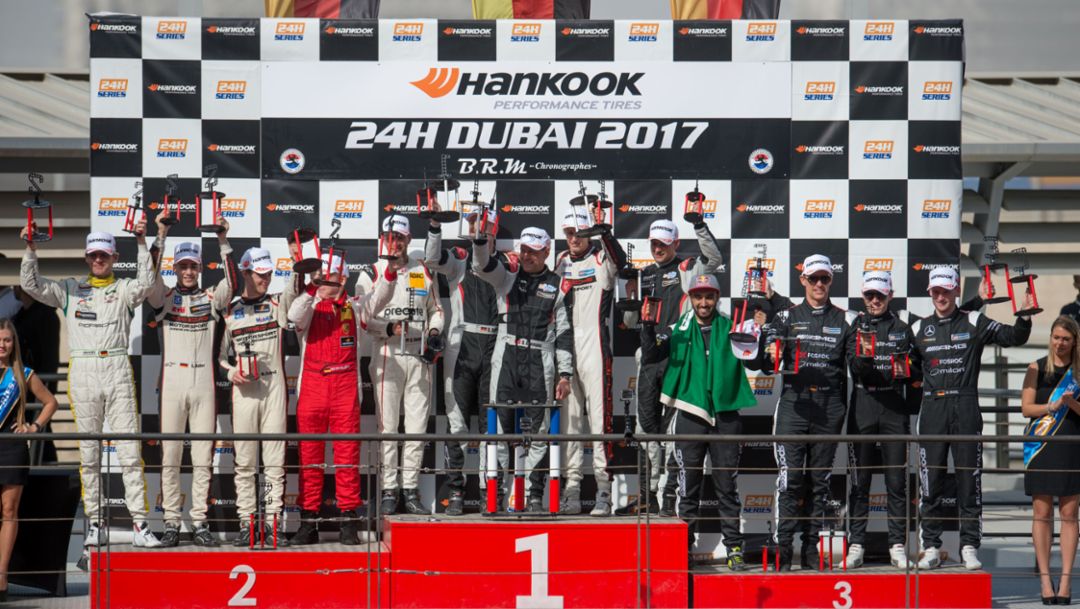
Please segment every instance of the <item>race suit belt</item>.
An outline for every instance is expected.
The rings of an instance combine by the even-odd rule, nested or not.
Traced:
[[[860,384],[856,384],[855,387],[860,390],[870,393],[899,393],[899,388],[892,386],[865,386]]]
[[[484,335],[496,335],[499,327],[495,325],[487,325],[465,322],[460,326],[465,332]]]
[[[318,372],[325,376],[327,375],[350,372],[356,373],[356,368],[354,363],[336,363],[310,367],[305,363],[305,369],[306,369]]]
[[[954,388],[952,389],[941,389],[930,391],[924,391],[923,397],[934,398],[941,398],[959,396],[977,397],[977,390],[973,388]]]
[[[506,342],[514,346],[522,348],[529,348],[544,351],[554,352],[555,348],[555,343],[536,339],[532,339],[510,335],[505,335]]]
[[[91,350],[73,350],[69,353],[71,357],[97,357],[102,358],[120,356],[127,356],[128,352],[126,348],[117,348],[115,349]]]

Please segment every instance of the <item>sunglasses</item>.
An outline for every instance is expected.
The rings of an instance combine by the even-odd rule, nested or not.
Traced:
[[[818,284],[827,285],[831,283],[832,277],[828,275],[815,275],[811,276],[807,276],[806,279],[809,283],[814,284]]]
[[[95,260],[102,259],[100,260],[108,259],[112,258],[112,255],[105,252],[99,251],[94,251],[96,252],[87,253],[85,257]]]
[[[868,301],[873,301],[877,300],[884,301],[887,299],[887,296],[881,293],[873,291],[863,292],[863,297]]]

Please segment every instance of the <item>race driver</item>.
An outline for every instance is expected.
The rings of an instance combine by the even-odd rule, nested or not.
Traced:
[[[290,271],[280,296],[267,293],[277,264],[267,249],[252,247],[243,254],[240,267],[244,280],[243,290],[225,310],[223,316],[225,329],[220,362],[232,384],[232,424],[234,433],[280,434],[285,432],[288,397],[284,365],[284,334],[288,326],[287,311],[300,289],[303,277]],[[239,535],[233,543],[237,548],[257,544],[271,547],[288,545],[284,535],[284,523],[278,520],[283,506],[285,442],[280,440],[266,441],[235,441],[235,480]],[[256,463],[262,466],[268,490],[265,494],[265,522],[255,523],[259,494],[256,479]],[[263,456],[259,461],[260,444]],[[235,357],[230,363],[230,353]]]
[[[442,248],[442,225],[434,219],[430,221],[425,250],[425,264],[428,269],[445,277],[449,288],[451,317],[447,330],[447,346],[443,357],[446,412],[451,435],[468,433],[470,417],[475,411],[486,421],[486,410],[480,406],[489,403],[491,363],[498,326],[498,311],[495,293],[490,284],[478,278],[473,270],[471,252],[461,247]],[[466,443],[450,442],[446,445],[449,495],[445,515],[460,516],[464,510],[465,479],[464,466]],[[493,210],[486,210],[486,222],[475,212],[466,215],[471,234],[475,235],[478,225],[497,226],[497,213]],[[515,272],[517,263],[495,249],[496,240],[488,237],[487,244],[489,255]],[[504,451],[499,458],[501,467],[506,468],[508,459]],[[481,471],[487,456],[481,451]],[[504,409],[500,415],[505,417],[511,413]]]
[[[383,281],[377,282],[374,292],[359,299],[347,298],[344,286],[350,272],[344,259],[327,251],[322,254],[322,268],[314,274],[314,281],[292,303],[287,314],[300,339],[302,359],[297,408],[297,430],[301,434],[356,433],[360,432],[360,396],[358,390],[359,369],[357,351],[358,329],[365,327],[375,310],[382,309],[390,301],[397,278],[397,260],[389,261]],[[298,502],[301,509],[301,525],[290,541],[290,545],[310,545],[318,542],[319,511],[322,504],[325,463],[325,443],[321,441],[300,441],[300,490]],[[344,545],[358,545],[359,539],[357,529],[360,504],[359,443],[354,441],[335,441],[332,446],[335,471],[335,491],[340,518],[339,541]]]
[[[159,271],[146,302],[153,309],[154,323],[160,330],[162,364],[159,382],[160,402],[160,425],[162,433],[183,433],[188,426],[191,433],[213,434],[216,430],[215,371],[217,329],[221,313],[240,289],[240,273],[231,255],[232,250],[227,239],[228,222],[220,217],[217,222],[225,229],[217,235],[225,278],[210,289],[201,289],[199,283],[202,267],[201,245],[196,242],[181,242],[174,248],[172,266],[176,276],[176,287],[167,288]],[[207,521],[208,495],[210,486],[213,446],[212,441],[193,441],[190,448],[192,468],[191,511],[194,544],[204,546],[218,546],[217,539],[211,534]],[[162,502],[165,514],[165,529],[161,540],[164,547],[176,547],[179,543],[183,497],[180,484],[180,471],[183,449],[182,441],[163,441],[161,480]],[[150,253],[160,267],[169,227],[165,222],[166,212],[162,212],[156,219],[158,233]]]
[[[663,219],[652,222],[649,231],[650,249],[654,262],[641,270],[641,293],[660,303],[660,316],[655,325],[667,329],[689,308],[688,289],[695,277],[717,272],[724,262],[719,243],[703,221],[693,226],[702,253],[698,256],[684,259],[678,256],[679,232],[677,225],[670,220]],[[638,369],[636,385],[637,409],[637,432],[656,434],[664,432],[663,407],[660,402],[660,388],[667,365],[667,358],[654,362],[642,362],[640,347],[636,354]],[[656,497],[663,461],[660,443],[648,443],[649,467],[642,471],[639,486],[639,497],[631,498],[626,506],[615,511],[618,515],[636,514],[642,504],[641,497],[647,495],[649,512],[655,514],[660,510]],[[670,495],[664,496],[665,506],[674,515],[675,481],[671,478]],[[638,325],[640,315],[636,312],[624,313],[624,325],[631,327]],[[628,294],[637,293],[636,280],[630,280],[626,288]],[[641,348],[650,343],[642,333]]]
[[[92,231],[86,238],[85,259],[89,273],[84,279],[71,278],[55,281],[40,277],[35,243],[29,240],[21,263],[20,284],[23,290],[40,303],[63,310],[70,354],[69,373],[69,398],[79,433],[101,433],[103,422],[108,421],[110,430],[117,433],[137,433],[140,427],[132,368],[128,356],[130,325],[136,309],[144,300],[153,283],[154,270],[145,240],[146,222],[145,217],[133,227],[138,249],[135,279],[116,279],[112,268],[119,258],[113,234]],[[148,508],[138,441],[115,441],[113,445],[123,471],[125,503],[133,521],[134,533],[133,544],[137,547],[158,547],[160,542],[150,529],[147,520]],[[87,548],[107,544],[107,532],[102,530],[100,462],[102,449],[97,441],[80,441],[80,472],[84,510],[89,521],[84,542],[84,559],[89,557]],[[21,236],[24,240],[28,232],[24,228]]]
[[[522,231],[519,242],[519,266],[510,269],[491,255],[486,239],[474,240],[472,268],[479,278],[493,286],[497,299],[499,319],[497,338],[491,362],[490,393],[498,404],[519,403],[525,405],[524,414],[533,422],[533,432],[545,434],[550,423],[545,407],[529,407],[528,404],[548,404],[569,398],[574,368],[574,333],[570,320],[573,295],[565,290],[561,277],[546,267],[546,260],[550,254],[551,238],[542,228],[530,227]],[[529,472],[527,512],[543,512],[544,472],[537,469],[546,452],[546,443],[532,442],[524,465]],[[499,417],[499,433],[510,433],[514,431],[504,416]]]
[[[382,222],[382,232],[389,256],[395,258],[399,277],[389,303],[376,312],[366,329],[374,343],[370,370],[376,401],[380,433],[387,434],[397,433],[400,416],[404,410],[405,434],[426,434],[431,410],[432,365],[444,347],[441,335],[444,324],[444,315],[439,300],[437,283],[418,255],[407,252],[412,237],[409,222],[405,215],[391,214]],[[381,514],[389,516],[398,512],[399,488],[403,491],[406,511],[411,514],[429,514],[418,492],[424,445],[422,441],[404,442],[398,467],[398,442],[383,441],[382,446]],[[389,262],[383,259],[363,270],[356,287],[358,297],[372,293],[379,278],[386,274]]]
[[[958,309],[959,278],[955,268],[936,268],[931,270],[928,289],[934,308],[933,315],[913,323],[914,345],[913,358],[923,371],[922,400],[917,426],[917,434],[940,435],[981,435],[982,416],[979,410],[977,388],[983,348],[990,343],[1007,348],[1026,344],[1031,331],[1031,319],[1020,316],[1014,326],[1003,325],[976,311],[969,312]],[[975,570],[982,568],[977,553],[981,540],[982,506],[981,487],[982,445],[978,443],[921,443],[919,450],[923,552],[918,564],[920,570],[940,567],[943,523],[943,492],[950,449],[954,461],[959,517],[961,560],[966,569]],[[1024,308],[1030,308],[1029,293]]]
[[[765,370],[769,370],[779,356],[784,369],[792,371],[797,357],[798,373],[783,376],[783,386],[774,417],[774,435],[840,434],[846,412],[845,386],[848,361],[848,341],[854,315],[830,303],[829,293],[834,271],[830,259],[823,255],[811,255],[804,260],[800,281],[805,290],[805,300],[800,304],[778,313],[763,331]],[[830,493],[829,481],[836,452],[836,443],[778,443],[773,447],[777,465],[778,523],[775,535],[779,550],[779,570],[786,571],[791,569],[793,537],[799,527],[799,504],[808,476],[812,489],[810,516],[818,531],[824,526]],[[814,568],[819,564],[817,548],[803,536],[803,564]],[[776,349],[776,340],[782,341],[781,350]]]
[[[571,209],[562,219],[562,229],[569,249],[559,255],[554,270],[573,293],[574,352],[576,365],[572,389],[565,411],[563,427],[568,434],[584,433],[587,419],[589,430],[595,434],[611,433],[612,399],[612,357],[609,327],[613,293],[617,278],[617,271],[627,265],[626,254],[609,231],[602,232],[599,244],[578,235],[577,231],[590,226],[591,222],[584,212]],[[583,447],[581,442],[567,442],[566,487],[562,497],[561,514],[581,514],[580,486],[582,478]],[[591,516],[608,516],[611,512],[611,478],[607,467],[611,446],[604,442],[593,442],[593,468],[597,491]]]

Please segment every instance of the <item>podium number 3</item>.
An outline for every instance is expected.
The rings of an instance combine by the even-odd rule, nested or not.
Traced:
[[[563,609],[563,596],[548,596],[549,547],[548,533],[516,539],[515,544],[516,553],[531,552],[530,568],[531,574],[529,595],[517,595],[515,607],[519,609]]]
[[[233,607],[253,607],[257,605],[257,599],[246,596],[251,590],[255,584],[256,578],[256,572],[250,565],[242,564],[234,567],[229,575],[229,580],[235,580],[241,575],[246,576],[244,583],[228,602],[228,606]]]
[[[851,584],[847,581],[839,581],[834,585],[834,590],[839,592],[840,601],[834,600],[832,604],[834,609],[850,609],[853,605],[853,600],[851,596],[852,588]]]

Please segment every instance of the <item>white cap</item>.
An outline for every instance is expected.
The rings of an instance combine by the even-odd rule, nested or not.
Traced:
[[[823,255],[815,254],[804,258],[802,276],[810,276],[815,273],[824,271],[831,277],[833,274],[833,268],[830,259]]]
[[[240,264],[240,270],[245,271],[249,270],[261,274],[274,271],[275,265],[270,253],[267,249],[254,247],[248,249],[243,255]]]
[[[328,259],[329,253],[328,251],[327,254],[324,254],[321,259],[322,264],[321,268],[324,276],[334,273],[340,272],[343,278],[347,278],[349,275],[349,269],[347,264],[343,264],[343,258],[339,255],[335,254],[332,258]]]
[[[575,230],[587,228],[591,227],[591,222],[589,216],[585,213],[579,210],[571,209],[563,217],[561,228],[574,228]]]
[[[528,227],[523,230],[520,237],[520,246],[529,248],[535,250],[542,250],[548,247],[550,243],[550,237],[544,229],[535,227]]]
[[[398,214],[392,214],[384,219],[382,223],[382,231],[385,233],[390,232],[394,232],[408,236],[411,236],[411,233],[409,221],[405,216]]]
[[[174,258],[173,263],[174,265],[182,261],[192,261],[201,264],[201,248],[200,244],[192,242],[181,242],[174,249]]]
[[[86,236],[86,247],[85,251],[87,254],[100,251],[111,255],[116,253],[116,245],[114,236],[106,232],[92,232]]]
[[[959,280],[957,270],[950,268],[944,267],[931,270],[928,289],[938,287],[950,290],[956,289],[959,284]]]
[[[754,340],[749,342],[742,342],[732,339],[731,344],[732,352],[738,359],[747,360],[752,360],[757,357],[761,332],[761,327],[752,319],[747,319],[733,331],[754,336]]]
[[[892,291],[892,280],[891,273],[887,271],[868,271],[863,274],[861,293],[865,293],[871,291],[880,293],[888,296]]]
[[[677,225],[673,221],[663,219],[652,222],[649,231],[649,240],[658,240],[668,245],[672,244],[679,239],[679,233]]]

